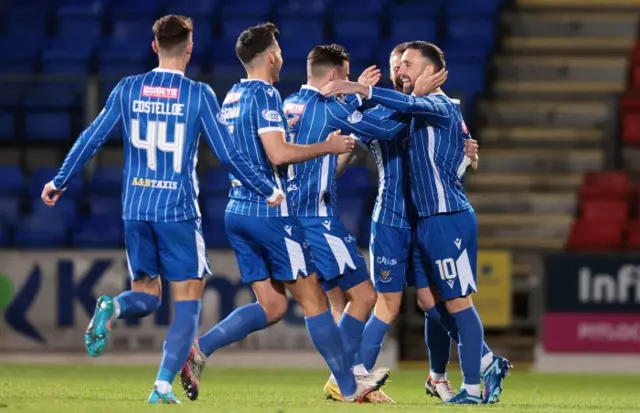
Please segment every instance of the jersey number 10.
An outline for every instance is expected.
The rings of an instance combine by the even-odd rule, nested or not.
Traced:
[[[145,141],[140,138],[140,123],[138,119],[131,119],[131,142],[133,146],[141,150],[145,150],[147,154],[147,167],[151,170],[156,171],[157,165],[157,153],[156,149],[164,152],[173,153],[173,166],[175,173],[181,174],[182,169],[182,161],[185,136],[185,127],[184,123],[174,123],[174,142],[167,142],[167,122],[155,121],[147,121],[146,134]]]

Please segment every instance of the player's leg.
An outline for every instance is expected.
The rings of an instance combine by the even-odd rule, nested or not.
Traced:
[[[365,327],[361,345],[356,360],[356,369],[359,370],[361,365],[365,370],[371,370],[375,364],[382,347],[382,343],[385,336],[399,312],[402,299],[402,292],[405,287],[407,279],[407,269],[409,261],[409,253],[411,245],[411,229],[396,228],[372,222],[370,244],[370,267],[371,275],[377,294],[377,299],[374,310],[370,316]]]
[[[152,225],[157,237],[162,274],[171,284],[174,306],[174,315],[163,346],[163,355],[154,386],[148,401],[153,404],[171,404],[180,403],[173,393],[172,384],[176,376],[187,360],[193,342],[196,336],[202,303],[201,300],[205,282],[205,276],[211,273],[202,231],[200,218],[186,221],[170,223],[153,223]]]
[[[480,386],[480,363],[484,334],[482,325],[469,294],[476,292],[475,277],[475,266],[477,251],[477,222],[472,210],[451,214],[437,215],[421,220],[417,229],[417,241],[422,252],[429,257],[433,271],[430,279],[437,288],[457,326],[459,339],[458,347],[463,375],[463,383],[461,392],[449,400],[450,403],[477,404],[482,402]]]
[[[325,292],[329,300],[330,305],[332,314],[337,325],[339,321],[346,308],[348,301],[346,294],[335,283],[334,285],[336,286],[328,287]]]
[[[139,318],[149,315],[159,308],[161,300],[161,283],[157,276],[159,272],[158,256],[155,236],[148,222],[126,220],[124,225],[126,252],[129,274],[132,284],[131,290],[122,293],[116,297],[101,296],[97,301],[94,313],[85,334],[85,346],[89,354],[94,357],[100,356],[104,351],[112,326],[117,318]]]
[[[243,283],[251,285],[258,302],[239,307],[194,342],[188,361],[181,370],[181,384],[188,398],[194,400],[198,399],[200,378],[206,363],[206,358],[219,349],[241,340],[251,334],[279,321],[286,312],[288,304],[284,288],[281,282],[272,279],[263,252],[264,244],[269,237],[270,223],[274,219],[267,219],[242,216],[237,214],[227,213],[225,217],[225,225],[230,244],[235,253]]]

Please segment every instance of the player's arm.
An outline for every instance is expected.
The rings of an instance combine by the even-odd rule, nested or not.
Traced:
[[[355,144],[352,137],[339,135],[340,130],[330,134],[325,141],[309,145],[301,145],[287,142],[285,138],[286,125],[281,107],[281,103],[276,95],[268,95],[264,89],[256,92],[254,104],[254,111],[257,117],[258,133],[266,153],[271,163],[276,165],[294,164],[304,162],[328,154],[340,154],[350,152]]]
[[[229,134],[228,130],[225,125],[221,123],[220,108],[217,98],[210,86],[201,83],[201,94],[200,113],[203,130],[208,144],[224,167],[245,186],[251,190],[265,197],[270,201],[276,198],[280,195],[280,191],[263,177],[259,175],[249,161],[240,151]]]
[[[366,158],[369,149],[369,145],[371,140],[367,137],[360,137],[354,136],[356,144],[353,151],[349,153],[343,154],[338,157],[336,174],[337,173],[338,178],[345,172],[348,167],[361,161]]]
[[[122,79],[111,92],[103,109],[96,118],[78,137],[65,159],[59,171],[52,181],[46,184],[41,195],[42,200],[49,206],[54,206],[60,196],[72,178],[78,174],[105,143],[113,129],[121,119],[122,113],[122,88],[126,80]]]
[[[348,133],[353,133],[362,136],[373,137],[379,139],[392,139],[405,127],[405,123],[397,119],[389,117],[381,118],[373,116],[366,112],[364,113],[352,109],[347,105],[342,102],[337,101],[333,101],[327,104],[327,119],[332,127],[339,129]]]

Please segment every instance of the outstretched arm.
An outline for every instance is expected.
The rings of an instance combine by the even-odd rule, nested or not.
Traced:
[[[79,173],[99,150],[109,137],[110,133],[120,120],[122,115],[122,103],[121,101],[123,85],[125,81],[121,80],[109,95],[106,105],[94,121],[82,132],[65,158],[61,168],[51,182],[46,184],[41,195],[42,200],[49,206],[54,206],[71,179]]]
[[[334,127],[340,129],[345,132],[380,139],[392,139],[405,127],[405,123],[390,117],[380,119],[365,112],[365,113],[354,110],[347,105],[338,101],[327,103],[327,113],[330,124]]]

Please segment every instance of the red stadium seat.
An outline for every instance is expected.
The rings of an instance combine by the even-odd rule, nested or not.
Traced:
[[[640,112],[633,112],[629,113],[626,113],[621,116],[622,138],[623,141],[630,144],[640,144]]]
[[[637,219],[629,224],[627,228],[627,233],[626,244],[627,248],[636,250],[640,250],[640,219]]]
[[[614,199],[629,200],[630,196],[633,192],[631,178],[627,171],[617,170],[615,171],[605,171],[589,172],[585,174],[582,185],[580,188],[580,199],[582,203],[588,200]]]
[[[623,223],[610,220],[594,219],[590,220],[584,219],[574,221],[568,243],[568,249],[574,251],[579,251],[612,250],[619,249],[622,245],[625,225]]]
[[[628,221],[629,213],[629,203],[627,200],[615,199],[592,199],[586,200],[581,204],[581,215],[582,219],[589,220],[607,219],[613,221],[625,223]]]
[[[640,64],[637,64],[633,67],[632,72],[632,85],[634,89],[640,89]]]

